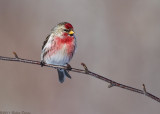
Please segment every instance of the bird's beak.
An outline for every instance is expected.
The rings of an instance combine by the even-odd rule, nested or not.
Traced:
[[[69,35],[73,35],[75,33],[71,30],[69,33]]]

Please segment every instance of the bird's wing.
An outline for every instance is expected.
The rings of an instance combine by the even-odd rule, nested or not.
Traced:
[[[53,37],[53,39],[50,37],[52,35],[48,35],[43,43],[41,55],[41,59],[43,62],[45,55],[46,57],[46,55],[50,50],[51,49],[50,46],[50,42],[52,41],[53,45],[55,45],[56,44]],[[50,38],[52,39],[51,41]],[[49,44],[49,45],[48,46],[48,44]]]
[[[44,48],[46,43],[47,43],[50,36],[51,35],[48,35],[43,43],[42,49],[43,51],[43,47]]]

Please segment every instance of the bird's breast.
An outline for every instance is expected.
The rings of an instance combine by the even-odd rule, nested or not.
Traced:
[[[57,38],[58,45],[59,44],[70,44],[74,41],[74,37],[66,36],[68,37],[62,38]]]
[[[63,51],[63,54],[67,54],[68,56],[72,56],[74,52],[75,48],[75,43],[74,39],[75,41],[74,37],[67,37],[63,38],[55,38],[55,42],[51,47],[51,51],[52,49],[51,53],[58,53],[60,51],[62,55],[62,53]]]

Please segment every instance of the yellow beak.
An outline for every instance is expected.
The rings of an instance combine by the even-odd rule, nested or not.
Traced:
[[[71,35],[75,33],[71,30],[69,33]]]

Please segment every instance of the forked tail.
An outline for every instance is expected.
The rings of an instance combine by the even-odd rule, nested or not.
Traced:
[[[57,69],[59,77],[59,80],[62,84],[64,81],[66,76],[67,77],[71,79],[71,77],[68,72],[67,70],[61,69]]]

